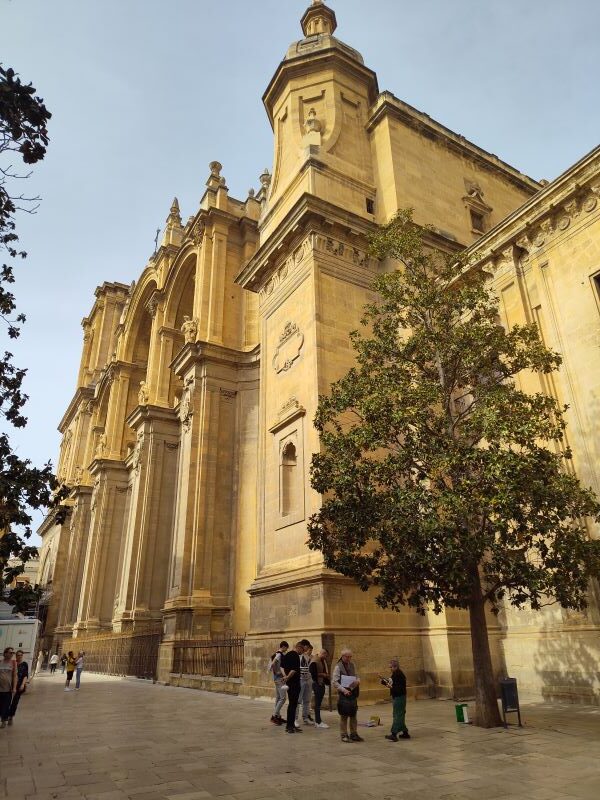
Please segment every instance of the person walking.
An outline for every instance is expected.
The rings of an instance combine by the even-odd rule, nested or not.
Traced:
[[[359,687],[360,681],[356,674],[356,669],[352,659],[352,650],[345,648],[342,652],[334,670],[332,679],[333,687],[338,691],[338,700],[337,709],[340,716],[340,730],[342,742],[361,742],[365,740],[357,734],[357,702],[359,694]]]
[[[16,650],[16,660],[17,680],[16,687],[9,710],[8,721],[8,725],[11,726],[18,707],[21,696],[26,690],[29,674],[28,664],[24,659],[24,654],[23,650]]]
[[[300,692],[300,655],[304,653],[304,645],[299,641],[293,649],[287,652],[282,658],[282,666],[285,682],[288,687],[288,705],[286,719],[286,733],[298,733],[303,732],[301,728],[295,726],[296,714]]]
[[[76,660],[73,651],[69,651],[67,655],[66,670],[66,680],[65,687],[64,691],[72,691],[70,685],[76,666]]]
[[[51,656],[50,661],[50,670],[51,674],[55,673],[59,659],[59,657],[57,653],[55,653]]]
[[[310,713],[310,706],[312,695],[312,678],[310,672],[310,666],[312,659],[312,655],[313,647],[309,640],[305,639],[300,641],[304,648],[304,652],[300,656],[300,694],[296,717],[295,727],[299,729],[298,717],[300,709],[300,703],[302,708],[302,719],[304,725],[315,725],[314,720]]]
[[[60,659],[61,667],[61,674],[64,674],[67,661],[67,655],[63,653]]]
[[[289,645],[286,641],[282,641],[279,646],[278,650],[271,656],[269,670],[273,676],[275,688],[275,705],[271,720],[272,724],[283,725],[283,720],[281,716],[281,711],[287,699],[288,687],[284,679],[284,675],[282,671],[282,658],[289,649]]]
[[[398,738],[407,739],[411,738],[405,723],[406,707],[406,678],[399,665],[399,660],[396,658],[392,658],[389,663],[391,674],[389,678],[385,678],[380,675],[381,683],[389,688],[392,699],[393,707],[393,719],[391,733],[384,737],[388,740],[396,742]]]
[[[3,652],[3,658],[0,664],[0,728],[5,728],[7,724],[13,695],[16,690],[17,682],[17,674],[16,663],[14,659],[14,651],[12,647],[6,647]]]
[[[84,668],[84,658],[85,654],[84,651],[79,651],[78,656],[76,660],[76,682],[75,689],[79,691],[80,685],[81,674]]]
[[[328,662],[329,655],[327,649],[321,649],[317,657],[312,660],[310,664],[309,669],[312,681],[312,687],[314,695],[315,727],[323,729],[329,728],[329,726],[321,720],[321,707],[326,688],[330,684],[330,680]]]

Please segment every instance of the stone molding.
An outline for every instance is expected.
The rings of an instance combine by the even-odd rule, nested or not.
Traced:
[[[491,260],[498,262],[502,261],[501,255],[510,245],[516,245],[526,257],[546,247],[573,225],[580,222],[598,209],[600,194],[600,146],[545,188],[472,246],[470,251],[479,264]]]
[[[306,409],[301,405],[296,397],[292,397],[283,404],[278,413],[276,422],[268,429],[269,433],[273,434],[290,424],[294,420],[306,414]]]

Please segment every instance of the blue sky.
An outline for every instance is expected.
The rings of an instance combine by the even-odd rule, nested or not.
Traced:
[[[12,437],[21,455],[41,464],[57,457],[59,440],[56,427],[74,391],[81,348],[81,320],[91,308],[94,288],[105,280],[131,281],[139,275],[152,251],[156,228],[162,226],[174,194],[179,198],[184,220],[197,209],[211,160],[220,160],[232,196],[244,198],[249,187],[258,188],[260,172],[272,163],[272,135],[260,98],[290,42],[301,37],[299,20],[309,0],[9,0],[0,0],[0,59],[34,84],[52,112],[49,153],[28,181],[27,190],[44,198],[38,213],[18,221],[18,231],[29,258],[17,267],[17,306],[29,316],[21,338],[13,348],[18,365],[27,366],[28,427]],[[366,64],[378,73],[379,85],[533,177],[552,179],[598,144],[600,127],[597,78],[599,55],[600,4],[593,0],[353,0],[330,0],[340,23],[336,35],[363,53]]]

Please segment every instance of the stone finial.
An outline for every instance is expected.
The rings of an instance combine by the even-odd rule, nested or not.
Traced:
[[[302,29],[305,37],[321,34],[332,35],[337,27],[337,22],[335,12],[324,4],[323,0],[312,0],[312,4],[305,12],[301,20]]]
[[[271,182],[272,177],[270,171],[266,167],[259,179],[262,187],[266,191],[269,189]]]
[[[224,182],[224,178],[221,177],[221,173],[222,167],[221,163],[217,161],[213,161],[209,163],[210,174],[206,184],[210,189],[218,189]]]
[[[180,227],[182,226],[182,222],[180,213],[180,209],[177,197],[174,197],[170,208],[170,212],[167,218],[167,225],[174,225]]]

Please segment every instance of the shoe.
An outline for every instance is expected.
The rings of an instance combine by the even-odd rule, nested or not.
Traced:
[[[395,742],[399,741],[398,740],[398,738],[396,734],[385,735],[385,739]]]
[[[13,724],[13,718],[9,718],[7,722],[8,726],[12,726]]]
[[[404,739],[410,739],[411,737],[407,730],[406,731],[402,733],[399,738]]]
[[[310,723],[314,723],[314,718],[309,714],[308,713],[307,718]]]
[[[295,727],[295,733],[303,733],[303,730],[299,727]]]
[[[364,742],[364,739],[357,734],[351,734],[350,737],[351,741],[354,742]]]
[[[315,727],[318,728],[324,729],[328,729],[330,726],[323,722],[319,722],[321,723],[315,723]]]
[[[352,741],[348,734],[343,734],[341,737],[341,741],[344,743],[349,743]]]
[[[297,729],[301,729],[301,728],[300,724],[296,721],[294,723],[294,727]]]
[[[277,725],[277,724],[281,724],[278,721],[278,717],[277,717],[274,715],[272,715],[270,719],[270,722]]]
[[[276,724],[279,725],[279,726],[284,724],[284,720],[281,716],[277,716],[275,719]]]
[[[291,734],[295,734],[296,732],[295,728],[292,728],[286,727],[286,733]]]
[[[5,728],[6,726],[6,721],[4,720],[2,720],[0,724],[0,728]]]
[[[314,726],[315,724],[314,720],[309,719],[311,718],[306,718],[308,719],[303,720],[303,724],[307,726]]]

